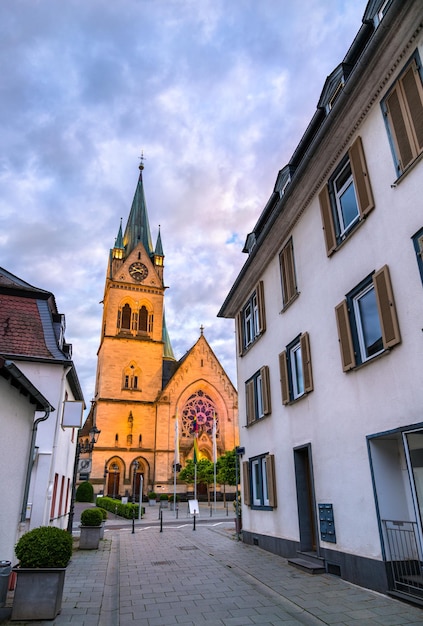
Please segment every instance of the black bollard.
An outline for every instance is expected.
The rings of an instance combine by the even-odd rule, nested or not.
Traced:
[[[193,519],[193,531],[197,530],[196,529],[196,516],[194,512]]]
[[[160,532],[163,532],[163,513],[161,509],[160,514]]]
[[[132,534],[134,534],[135,530],[135,509],[133,509],[132,522]]]
[[[179,509],[178,505],[176,508],[176,519],[178,519]]]

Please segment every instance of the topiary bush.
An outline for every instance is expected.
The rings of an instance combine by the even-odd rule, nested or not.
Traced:
[[[41,526],[26,533],[19,539],[15,547],[15,552],[22,568],[61,568],[67,566],[72,554],[72,535],[65,530],[51,526]]]
[[[81,519],[81,526],[100,526],[103,521],[103,514],[100,508],[95,507],[93,508],[89,508],[82,511],[80,519]]]
[[[93,487],[90,482],[84,480],[78,487],[76,491],[75,500],[78,502],[87,502],[92,503],[94,498],[94,491]]]

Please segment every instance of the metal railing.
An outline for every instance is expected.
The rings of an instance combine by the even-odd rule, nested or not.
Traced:
[[[386,559],[390,567],[392,591],[396,591],[421,598],[423,597],[423,579],[422,556],[422,548],[417,526],[416,522],[396,520],[382,520],[386,540],[387,554]]]

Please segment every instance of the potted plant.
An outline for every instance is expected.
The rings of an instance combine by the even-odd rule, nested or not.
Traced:
[[[72,555],[72,535],[65,530],[51,526],[41,526],[26,533],[19,539],[15,547],[15,552],[20,564],[12,569],[16,574],[16,583],[11,618],[13,620],[43,620],[54,619],[61,609],[66,568]]]
[[[96,507],[84,509],[81,514],[80,536],[79,547],[81,549],[98,549],[102,529],[103,519],[102,509]]]
[[[160,499],[160,504],[161,508],[167,508],[168,506],[168,495],[166,494],[160,494],[159,501]]]
[[[149,506],[155,505],[157,497],[157,495],[155,492],[151,491],[148,494]]]

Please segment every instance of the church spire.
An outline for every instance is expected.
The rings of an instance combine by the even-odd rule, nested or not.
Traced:
[[[151,236],[143,184],[142,172],[144,168],[142,160],[139,167],[140,173],[130,213],[123,238],[123,245],[124,243],[126,257],[130,254],[135,247],[141,242],[151,258],[154,254]]]
[[[175,358],[171,344],[169,335],[167,329],[165,317],[165,312],[163,308],[163,322],[162,329],[163,351],[163,358],[168,359],[175,360]]]

